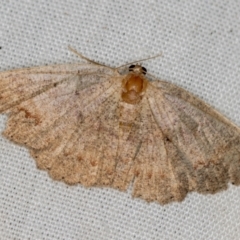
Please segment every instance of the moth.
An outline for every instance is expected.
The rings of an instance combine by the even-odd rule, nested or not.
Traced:
[[[133,196],[142,198],[148,201],[155,201],[164,204],[174,201],[182,201],[188,192],[195,191],[202,193],[214,193],[227,188],[229,182],[240,185],[240,129],[207,104],[182,88],[165,81],[159,80],[149,81],[147,77],[147,70],[139,64],[131,65],[128,73],[120,73],[119,68],[113,68],[98,64],[93,61],[89,60],[84,64],[69,64],[29,68],[4,72],[0,73],[0,112],[8,115],[8,122],[3,135],[15,143],[26,146],[35,160],[38,168],[46,170],[53,179],[63,181],[70,185],[79,183],[87,187],[93,186],[112,187],[124,191],[133,183]]]

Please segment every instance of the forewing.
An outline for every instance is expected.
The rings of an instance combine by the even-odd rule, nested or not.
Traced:
[[[42,99],[53,96],[60,91],[58,91],[59,87],[73,85],[74,89],[68,87],[67,91],[78,91],[82,89],[101,82],[105,80],[107,76],[113,75],[113,70],[109,68],[103,67],[98,66],[90,64],[64,64],[62,65],[57,65],[41,67],[29,68],[22,69],[9,71],[0,73],[0,112],[6,112],[13,107],[18,105],[28,100],[28,99],[32,99],[40,95]],[[65,92],[66,95],[69,92]],[[57,102],[60,99],[56,99]]]
[[[161,81],[152,82],[147,91],[146,96],[148,103],[144,103],[144,106],[148,105],[142,113],[142,119],[147,119],[143,125],[148,127],[144,130],[146,132],[139,155],[136,159],[136,172],[134,195],[143,197],[147,200],[156,200],[163,204],[175,200],[179,201],[183,199],[189,191],[197,191],[203,193],[214,193],[219,190],[227,188],[227,183],[230,181],[235,184],[240,184],[240,130],[228,120],[199,99],[194,96],[183,89],[169,83]],[[137,163],[142,162],[142,167]],[[144,117],[148,113],[148,117]]]
[[[141,105],[131,105],[121,101],[121,92],[122,76],[108,68],[90,65],[63,65],[6,72],[0,75],[1,111],[9,114],[9,119],[4,134],[10,139],[20,144],[26,145],[35,159],[39,168],[47,170],[54,179],[63,180],[69,184],[80,183],[86,186],[100,185],[111,186],[125,191],[133,177],[133,160],[138,151],[141,136],[139,130],[141,124],[139,116]]]
[[[109,68],[97,66],[90,64],[78,64],[74,65],[61,65],[46,67],[34,68],[5,72],[0,74],[0,108],[1,112],[9,114],[9,118],[5,132],[5,136],[18,143],[23,144],[30,148],[31,152],[36,159],[39,167],[50,171],[52,175],[58,178],[64,178],[69,172],[69,167],[62,176],[57,170],[62,162],[66,161],[67,156],[73,159],[74,152],[70,152],[70,146],[78,147],[84,141],[89,143],[82,146],[86,155],[94,148],[97,152],[97,146],[94,145],[99,134],[103,132],[102,138],[110,139],[108,134],[115,131],[111,129],[115,117],[112,113],[116,112],[116,104],[119,100],[119,94],[121,82],[117,80],[119,76],[116,72]],[[75,183],[71,178],[68,182]],[[74,165],[69,160],[68,165]],[[105,119],[108,126],[104,125]],[[79,154],[78,159],[82,159]],[[93,156],[93,166],[95,160]],[[55,170],[51,167],[54,166]]]

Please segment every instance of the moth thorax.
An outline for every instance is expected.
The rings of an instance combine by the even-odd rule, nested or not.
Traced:
[[[143,96],[147,86],[147,81],[144,76],[145,75],[133,72],[126,75],[127,76],[123,79],[122,86],[122,100],[130,104],[135,104],[139,103]]]

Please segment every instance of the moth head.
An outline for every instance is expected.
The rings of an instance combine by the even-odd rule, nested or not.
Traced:
[[[134,65],[129,66],[129,73],[123,78],[122,85],[122,100],[127,103],[132,104],[136,104],[140,102],[146,90],[148,82],[144,75],[145,75],[147,71],[146,68],[145,68],[138,64]]]
[[[143,74],[144,76],[147,72],[147,69],[146,68],[141,66],[142,65],[137,64],[135,65],[130,65],[129,68],[129,72],[133,72],[139,74]]]

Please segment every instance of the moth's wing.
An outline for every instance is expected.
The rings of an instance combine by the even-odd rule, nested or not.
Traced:
[[[9,139],[21,144],[26,145],[37,162],[39,168],[48,170],[53,178],[62,179],[69,183],[75,183],[79,182],[85,185],[98,185],[96,173],[101,174],[100,165],[102,169],[107,168],[110,172],[115,163],[110,161],[115,161],[116,147],[118,139],[118,104],[120,96],[121,84],[118,73],[109,68],[96,66],[91,64],[77,65],[65,65],[25,69],[21,70],[6,72],[0,74],[0,108],[2,113],[9,113],[9,118],[6,129],[4,133]]]
[[[135,160],[135,167],[137,174],[134,181],[134,196],[140,196],[149,201],[156,200],[163,204],[172,201],[179,201],[183,199],[189,191],[196,191],[202,193],[213,193],[226,188],[229,181],[238,185],[240,184],[240,129],[208,105],[185,90],[170,83],[162,81],[153,81],[149,85],[146,95],[147,102],[144,103],[145,109],[141,114],[144,121],[142,131],[146,132],[142,139],[142,144],[138,155]]]
[[[14,71],[0,74],[0,85],[1,99],[0,106],[1,112],[9,113],[9,119],[4,134],[10,139],[20,144],[26,145],[35,159],[39,168],[47,170],[54,179],[63,180],[69,184],[80,183],[86,186],[103,185],[125,190],[134,177],[134,158],[137,154],[141,141],[141,135],[138,130],[142,127],[140,115],[141,105],[131,105],[121,101],[121,93],[122,77],[116,72],[108,68],[90,65],[82,66],[63,65],[59,66],[47,67]]]
[[[45,66],[41,67],[29,68],[8,71],[0,73],[0,113],[9,112],[9,109],[16,106],[21,103],[40,95],[41,95],[41,99],[52,97],[58,93],[60,93],[57,89],[63,89],[67,86],[65,94],[69,96],[69,91],[78,91],[100,82],[105,81],[106,77],[113,75],[113,69],[90,64],[63,64],[61,65]]]

